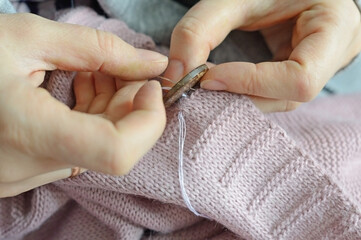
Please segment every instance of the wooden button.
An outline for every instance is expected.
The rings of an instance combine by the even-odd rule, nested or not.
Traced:
[[[170,106],[178,100],[183,94],[188,92],[193,86],[195,86],[208,70],[208,68],[206,64],[204,64],[199,66],[190,72],[186,75],[171,88],[163,98],[164,103],[166,108]]]

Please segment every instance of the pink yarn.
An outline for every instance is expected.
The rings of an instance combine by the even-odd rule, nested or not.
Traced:
[[[197,90],[188,98],[183,99],[167,111],[168,122],[164,134],[152,149],[126,177],[115,177],[88,171],[73,179],[68,179],[44,186],[12,198],[0,199],[0,239],[218,239],[361,239],[361,107],[361,94],[320,99],[302,106],[294,112],[265,115],[258,111],[247,97],[228,93]],[[187,126],[187,134],[184,149],[184,176],[189,198],[196,211],[211,218],[213,221],[197,217],[187,209],[182,198],[178,178],[178,110],[183,112]],[[70,89],[59,87],[72,84],[69,76],[59,75],[53,88],[48,88],[53,94],[57,88],[61,100],[70,93]],[[77,9],[68,13],[69,19],[77,24],[78,14],[94,17],[88,9]],[[123,28],[124,34],[129,34],[129,29]],[[153,230],[147,234],[146,228]]]

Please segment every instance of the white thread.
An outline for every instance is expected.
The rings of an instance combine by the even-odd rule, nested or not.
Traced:
[[[179,176],[179,180],[182,196],[185,203],[189,210],[195,214],[197,216],[208,218],[208,217],[197,212],[193,207],[190,202],[190,200],[186,192],[184,181],[183,160],[184,144],[186,136],[186,123],[182,112],[178,112],[179,130],[179,157],[178,155],[179,163],[178,170]]]
[[[161,80],[164,80],[174,84],[176,83],[174,82],[168,78],[161,76],[159,76],[155,77]]]
[[[161,87],[163,91],[164,90],[169,90],[167,91],[171,90],[171,87]]]

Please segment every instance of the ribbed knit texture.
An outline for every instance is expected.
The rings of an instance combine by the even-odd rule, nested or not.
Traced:
[[[197,90],[190,97],[184,98],[167,111],[167,126],[163,135],[155,145],[127,176],[115,177],[93,172],[86,172],[73,179],[68,179],[44,186],[12,198],[0,199],[0,239],[188,239],[357,239],[361,239],[361,94],[350,96],[340,96],[324,98],[302,106],[294,112],[265,115],[258,111],[247,97],[223,92]],[[208,220],[197,217],[186,208],[180,190],[178,178],[178,121],[177,116],[179,111],[183,112],[187,126],[187,135],[185,140],[184,159],[185,186],[191,202],[196,211],[213,219]],[[58,91],[57,98],[65,102],[71,94],[71,75],[53,73],[48,83],[55,81],[56,85],[47,89],[53,94]],[[84,8],[69,12],[66,16],[75,24],[79,19],[93,18],[90,11]],[[117,24],[124,26],[120,22],[101,19],[97,25]],[[123,28],[118,33],[121,37],[129,35],[129,29]],[[146,39],[144,35],[135,35],[140,37]]]

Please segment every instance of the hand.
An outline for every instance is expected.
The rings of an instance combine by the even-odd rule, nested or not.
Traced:
[[[199,65],[205,63],[211,50],[221,43],[230,31],[236,29],[249,31],[260,30],[274,56],[274,61],[256,64],[244,62],[236,62],[221,64],[210,69],[202,79],[201,88],[213,90],[223,90],[231,92],[250,95],[255,104],[262,110],[266,112],[291,110],[297,107],[300,102],[306,102],[311,100],[318,94],[329,79],[340,69],[349,63],[361,50],[361,37],[360,14],[353,0],[336,1],[322,0],[287,1],[281,0],[266,1],[256,0],[227,0],[223,1],[213,0],[203,0],[193,7],[176,26],[172,35],[170,53],[170,64],[166,72],[165,76],[172,79],[178,79],[183,75]]]
[[[165,113],[160,85],[156,82],[149,82],[142,86],[122,88],[119,84],[110,88],[109,82],[124,80],[142,80],[158,75],[163,72],[167,64],[167,58],[157,53],[145,50],[135,49],[114,35],[81,26],[53,22],[30,14],[0,14],[0,173],[0,197],[12,196],[50,182],[69,177],[71,167],[78,166],[83,168],[116,175],[126,174],[139,158],[149,150],[163,131],[165,124]],[[87,72],[91,73],[80,73],[75,82],[76,106],[74,111],[57,101],[45,90],[38,87],[44,79],[45,71],[55,69]],[[94,86],[90,86],[85,79],[93,74],[97,76]],[[75,110],[92,113],[104,113],[101,115],[93,115],[79,112]]]

